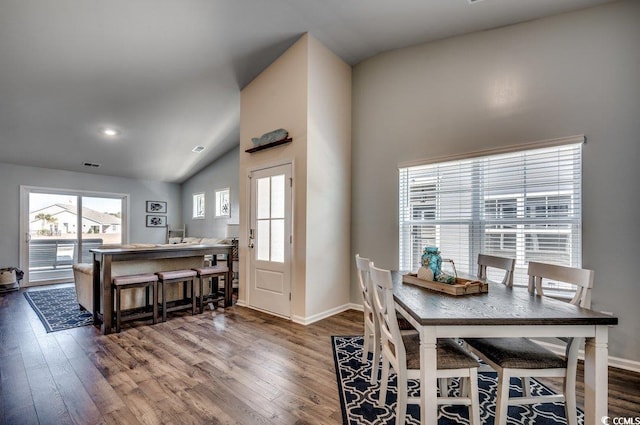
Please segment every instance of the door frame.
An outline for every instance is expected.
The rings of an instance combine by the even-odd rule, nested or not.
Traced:
[[[247,255],[244,268],[245,270],[246,305],[251,308],[257,309],[263,311],[257,307],[253,306],[251,299],[251,275],[253,262],[251,256],[254,249],[248,248],[249,240],[249,230],[251,227],[251,213],[253,206],[251,202],[252,196],[252,190],[251,186],[252,174],[260,171],[283,166],[289,166],[291,179],[290,194],[290,225],[289,234],[292,236],[289,244],[289,263],[290,289],[289,314],[285,316],[269,311],[266,312],[273,315],[291,320],[293,316],[295,295],[295,286],[293,283],[295,236],[294,237],[295,217],[294,213],[295,209],[295,165],[293,160],[287,160],[279,162],[270,162],[255,166],[247,169],[246,182],[246,204],[248,207],[244,216],[245,231],[243,236],[247,247]]]
[[[21,269],[24,273],[22,286],[25,287],[47,284],[64,283],[69,282],[66,279],[62,282],[53,281],[45,283],[39,282],[32,285],[29,280],[29,257],[28,246],[29,222],[29,195],[32,193],[45,193],[74,196],[78,197],[78,208],[82,208],[82,197],[91,197],[122,198],[122,203],[121,240],[122,244],[127,244],[129,239],[130,201],[130,195],[123,193],[91,191],[24,185],[20,185],[19,237],[19,262]],[[82,217],[79,213],[77,229],[81,229]],[[81,234],[76,237],[81,239]]]

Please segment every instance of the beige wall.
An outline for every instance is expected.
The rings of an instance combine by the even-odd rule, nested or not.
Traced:
[[[349,302],[350,238],[351,155],[351,67],[310,36],[309,41],[309,68],[307,182],[307,204],[306,289],[307,297],[306,317],[313,317],[332,309],[339,308]]]
[[[250,253],[246,246],[248,215],[248,175],[250,170],[286,163],[293,163],[294,192],[293,197],[294,215],[293,219],[292,284],[292,315],[304,316],[305,304],[305,283],[306,209],[307,100],[308,68],[308,45],[306,35],[297,42],[247,86],[241,91],[240,154],[240,251],[239,302],[246,302],[246,277],[247,257]],[[287,145],[250,154],[244,151],[253,146],[251,139],[278,128],[285,128],[294,142]]]
[[[637,301],[640,297],[640,286],[637,282],[637,257],[640,250],[639,199],[635,182],[640,181],[640,17],[640,1],[626,1],[381,54],[356,66],[353,77],[353,142],[352,253],[370,257],[383,267],[398,268],[398,163],[427,157],[462,153],[578,134],[586,134],[583,161],[583,267],[595,269],[594,309],[616,312],[621,323],[610,331],[610,355],[640,362],[640,336],[636,328],[640,318]],[[356,303],[359,298],[355,272],[352,267],[351,299]]]
[[[292,320],[308,323],[347,306],[349,302],[348,275],[349,271],[350,169],[350,67],[306,33],[288,50],[244,89],[241,95],[240,155],[240,302],[246,302],[246,283],[247,257],[250,253],[246,247],[248,214],[248,172],[252,170],[285,163],[293,163],[293,210],[292,285]],[[278,128],[286,129],[293,140],[290,144],[250,154],[244,151],[252,146],[251,138]]]

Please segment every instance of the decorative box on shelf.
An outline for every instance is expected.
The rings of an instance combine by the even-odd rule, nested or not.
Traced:
[[[441,292],[456,296],[483,293],[488,293],[488,284],[481,281],[456,277],[456,283],[450,284],[422,279],[418,278],[416,274],[409,273],[404,275],[403,276],[403,283],[408,283],[413,285],[420,286],[433,291]]]

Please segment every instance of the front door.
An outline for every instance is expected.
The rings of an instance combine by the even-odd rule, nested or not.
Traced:
[[[291,224],[292,207],[291,198],[291,164],[273,167],[254,171],[250,175],[251,198],[250,205],[249,248],[249,304],[253,307],[286,317],[291,317]]]

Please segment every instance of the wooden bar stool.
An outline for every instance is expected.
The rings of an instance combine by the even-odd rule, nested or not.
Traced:
[[[206,297],[211,302],[216,303],[220,301],[224,301],[224,294],[221,296],[218,291],[218,283],[212,283],[211,294],[205,297],[204,292],[204,286],[203,281],[206,279],[210,279],[224,277],[225,281],[225,292],[226,292],[230,276],[228,266],[217,265],[213,266],[192,269],[196,272],[199,282],[199,295],[200,313],[204,313],[204,301]]]
[[[192,315],[195,315],[196,311],[195,280],[196,272],[192,270],[183,269],[185,270],[178,270],[157,272],[158,281],[161,287],[162,295],[162,322],[166,321],[168,312],[188,309],[192,309]],[[183,302],[176,302],[172,307],[167,307],[166,294],[166,285],[173,283],[180,283],[183,282]],[[187,298],[187,284],[190,283],[191,290],[189,303],[184,302]]]
[[[158,294],[157,287],[158,277],[154,274],[138,274],[113,277],[112,286],[116,298],[115,309],[116,332],[120,332],[122,322],[148,318],[152,319],[153,324],[157,324],[158,310],[157,298]],[[122,289],[132,289],[135,288],[146,288],[145,299],[145,306],[143,311],[137,309],[130,313],[123,315],[121,304]],[[152,290],[152,309],[148,312],[149,304],[149,291]]]

